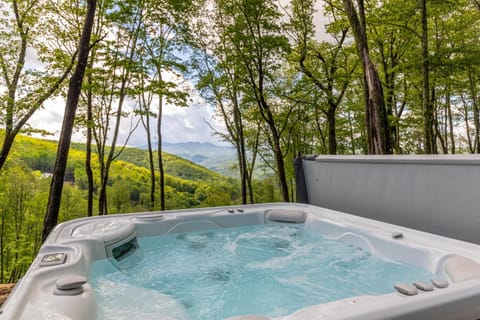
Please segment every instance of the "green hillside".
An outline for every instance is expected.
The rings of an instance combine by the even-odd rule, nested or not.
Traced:
[[[167,209],[198,207],[229,204],[237,201],[237,191],[233,186],[234,180],[176,156],[164,153],[164,164],[166,175],[166,201]],[[145,150],[134,148],[125,148],[118,160],[114,161],[110,172],[109,193],[115,205],[109,210],[111,213],[147,210],[148,206],[147,202],[150,184],[148,165],[148,155]],[[11,158],[21,162],[29,168],[40,172],[45,176],[53,172],[57,143],[53,141],[38,139],[25,136],[19,136],[15,143]],[[80,193],[86,190],[87,182],[84,168],[85,156],[85,144],[73,143],[70,153],[66,176],[66,181],[71,182],[73,186],[77,188]],[[98,177],[98,163],[95,153],[92,160],[94,168],[94,175]],[[119,199],[118,192],[122,195],[123,199]],[[130,190],[130,194],[126,195],[126,190]]]
[[[226,180],[224,179],[230,180],[228,178],[218,173],[208,169],[189,160],[164,152],[163,154],[164,168],[167,175],[173,176],[188,180],[209,182],[208,181]],[[126,147],[120,156],[119,159],[136,165],[145,168],[149,168],[148,158],[148,154],[147,150],[130,147]],[[75,144],[71,147],[77,150],[84,151],[86,146],[83,144]],[[155,169],[158,170],[158,165],[156,162],[156,152],[154,153],[155,163]]]

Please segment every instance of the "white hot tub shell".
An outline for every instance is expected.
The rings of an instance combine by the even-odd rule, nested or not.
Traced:
[[[417,266],[434,274],[434,278],[449,285],[445,288],[434,287],[431,292],[417,289],[414,295],[403,294],[393,288],[391,293],[377,296],[358,296],[332,302],[307,307],[282,317],[270,318],[263,315],[240,315],[236,319],[273,319],[277,320],[328,319],[480,319],[480,246],[466,242],[306,204],[277,203],[269,204],[237,206],[161,212],[128,214],[79,219],[61,224],[54,229],[31,266],[1,310],[0,319],[97,319],[98,307],[94,291],[87,279],[93,262],[110,257],[119,258],[138,246],[137,238],[258,224],[299,224],[330,239],[335,239],[368,250],[377,256]],[[404,284],[406,289],[411,289],[413,284]],[[157,319],[164,319],[166,315],[159,314]]]

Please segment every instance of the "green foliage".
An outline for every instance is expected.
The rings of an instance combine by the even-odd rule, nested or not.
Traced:
[[[47,179],[43,177],[37,172],[31,171],[25,164],[20,161],[10,161],[0,175],[0,251],[1,256],[0,275],[0,282],[15,282],[26,270],[32,261],[41,243],[41,235],[44,209],[46,204],[46,194],[41,190],[49,185],[45,183]],[[37,210],[43,206],[42,210]]]
[[[0,146],[0,170],[9,154],[13,142],[20,131],[27,132],[32,131],[27,122],[46,100],[58,93],[63,82],[70,72],[74,61],[75,45],[78,39],[78,24],[65,23],[65,17],[77,17],[80,10],[78,5],[68,1],[17,1],[10,0],[0,2],[0,11],[5,16],[0,21],[0,125],[4,130],[3,142]],[[31,66],[32,55],[27,52],[31,52],[41,63],[41,67]],[[65,15],[58,15],[65,10]]]

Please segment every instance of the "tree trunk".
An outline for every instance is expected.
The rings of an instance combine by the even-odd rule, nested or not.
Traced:
[[[479,117],[480,112],[480,108],[478,105],[474,105],[474,124],[475,136],[474,143],[475,141],[474,147],[476,151],[476,153],[480,153],[480,115]]]
[[[109,169],[105,168],[103,168],[102,170],[101,168],[100,187],[98,197],[98,215],[108,215],[108,210],[107,191],[107,187],[109,175]]]
[[[247,184],[248,174],[246,164],[246,156],[245,147],[243,141],[242,142],[243,136],[242,138],[238,138],[240,139],[239,154],[240,158],[239,159],[239,164],[241,168],[240,170],[241,178],[240,176],[241,182],[241,190],[242,204],[247,204]]]
[[[233,99],[233,112],[234,122],[237,140],[237,153],[239,165],[240,178],[241,186],[241,192],[242,204],[247,204],[247,182],[248,178],[247,163],[246,155],[245,142],[241,113],[236,93],[235,91]]]
[[[269,107],[265,101],[261,101],[262,108],[266,114],[268,120],[267,123],[269,127],[272,137],[274,157],[276,162],[277,171],[277,175],[279,179],[280,192],[284,201],[289,202],[288,182],[286,176],[285,167],[282,150],[280,144],[280,137],[274,122],[273,116]]]
[[[371,131],[372,139],[371,153],[376,154],[391,154],[391,146],[388,128],[388,121],[384,102],[383,91],[378,74],[374,65],[370,60],[368,49],[364,48],[363,51],[363,63],[365,67],[366,76],[368,91],[368,104],[369,118],[370,122],[366,127]]]
[[[165,175],[163,163],[162,144],[162,139],[161,126],[162,122],[163,104],[163,95],[159,93],[159,103],[157,123],[157,134],[158,138],[157,151],[157,156],[159,171],[159,188],[160,206],[160,210],[165,210]],[[160,79],[161,83],[161,73],[159,73]]]
[[[470,68],[469,68],[468,72],[469,82],[470,94],[472,98],[473,104],[474,128],[475,132],[474,143],[474,153],[480,153],[480,107],[479,102],[477,96],[477,89],[475,78],[475,76]]]
[[[315,120],[315,122],[316,130],[319,136],[320,148],[320,153],[323,154],[328,152],[328,147],[326,141],[325,136],[322,129],[322,125],[320,119],[320,114],[316,109],[315,112],[315,116],[314,114]]]
[[[391,43],[388,44],[390,52],[388,55],[390,59],[390,65],[384,52],[384,48],[383,44],[380,44],[380,51],[382,59],[382,63],[383,71],[385,78],[385,104],[387,115],[387,119],[394,116],[395,94],[395,81],[396,75],[393,70],[397,67],[398,63],[397,58],[398,56],[391,52],[394,45],[394,40],[390,39]],[[388,127],[390,140],[392,145],[392,150],[397,154],[401,153],[399,146],[399,141],[396,139],[400,136],[397,135],[398,127],[398,117],[396,120],[388,123]]]
[[[365,72],[363,72],[363,94],[364,102],[365,124],[365,130],[366,140],[367,144],[366,153],[370,154],[374,154],[374,148],[373,150],[374,141],[372,131],[370,128],[371,126],[371,117],[370,112],[369,97],[369,93],[366,76]]]
[[[438,118],[438,114],[435,114],[434,121],[435,135],[435,139],[437,139],[438,138],[440,145],[442,149],[443,154],[448,154],[448,145],[447,147],[448,142],[448,138],[446,135],[444,139],[443,133],[440,127],[439,128]]]
[[[2,212],[1,220],[0,237],[0,283],[4,283],[4,276],[5,268],[4,259],[5,257],[4,252],[5,244],[4,246],[5,238],[5,216]]]
[[[435,141],[434,136],[434,115],[432,102],[429,96],[430,87],[429,82],[429,65],[428,42],[428,32],[427,9],[426,0],[420,0],[421,12],[422,38],[421,36],[422,58],[422,103],[424,123],[424,152],[427,154],[433,154]]]
[[[149,160],[150,178],[150,184],[151,182],[150,191],[150,201],[149,205],[150,211],[154,211],[155,207],[155,198],[156,184],[155,169],[153,151],[151,135],[150,130],[150,121],[149,108],[146,115],[146,128],[147,136],[148,156]]]
[[[87,129],[86,152],[86,156],[85,167],[87,178],[87,216],[93,216],[94,184],[93,172],[91,164],[92,148],[92,129],[89,124]],[[89,123],[91,123],[92,117],[91,106],[88,106],[89,109],[87,118],[89,119]]]
[[[337,153],[336,131],[336,121],[335,116],[336,110],[336,106],[329,106],[329,107],[326,114],[327,118],[328,128],[328,153],[331,155],[336,155]]]
[[[260,134],[260,129],[258,123],[257,125],[257,129],[251,148],[250,148],[252,153],[251,156],[251,161],[249,165],[247,165],[247,184],[248,186],[250,203],[255,203],[254,193],[252,180],[253,178],[253,173],[255,166],[256,159],[258,151],[259,138]]]
[[[353,4],[352,0],[343,0],[344,7],[346,11],[355,39],[358,54],[362,63],[365,83],[366,87],[365,91],[366,107],[366,122],[369,150],[370,154],[391,154],[391,145],[388,128],[388,122],[382,88],[378,73],[373,63],[370,58],[366,33],[365,26],[365,16],[363,4],[363,0],[358,0],[358,4],[359,10],[358,14]]]
[[[467,102],[466,102],[463,94],[461,95],[462,105],[463,103],[464,117],[465,125],[467,140],[469,151],[471,154],[475,153],[475,140],[473,144],[472,142],[470,129],[469,120],[469,113],[468,106]]]
[[[455,143],[454,130],[452,113],[451,106],[450,96],[450,92],[448,92],[446,98],[447,108],[447,112],[449,127],[449,133],[451,144],[451,151],[450,149],[451,154],[455,154],[456,152]]]
[[[86,154],[85,167],[87,178],[87,216],[93,216],[93,211],[94,183],[93,172],[91,163],[92,153],[92,134],[93,114],[92,109],[93,111],[92,82],[93,82],[90,73],[87,77],[87,79],[89,86],[87,93],[87,123],[86,146]],[[90,70],[93,66],[93,59],[91,59],[89,66]]]
[[[221,111],[224,121],[226,127],[233,145],[235,146],[236,151],[240,178],[241,194],[241,204],[247,204],[248,188],[248,183],[249,175],[247,167],[247,159],[243,126],[242,118],[236,89],[234,88],[235,78],[229,74],[230,83],[226,85],[229,87],[229,94],[233,109],[232,108],[233,120],[232,122],[229,118],[229,111],[228,113],[222,99],[221,94],[214,84],[212,88],[217,98],[218,107]],[[253,203],[252,199],[251,203]]]
[[[57,223],[61,200],[63,185],[71,139],[77,106],[81,90],[84,74],[88,60],[90,41],[96,8],[96,0],[87,0],[88,9],[79,45],[77,66],[70,80],[65,109],[65,113],[61,132],[50,190],[46,214],[44,220],[44,225],[42,235],[43,242]]]
[[[352,120],[352,116],[350,111],[348,111],[348,115],[349,133],[349,137],[351,141],[351,147],[352,155],[355,155],[356,153],[356,147],[354,133],[354,125]]]
[[[153,151],[150,118],[151,113],[152,95],[151,93],[146,93],[144,88],[144,91],[140,94],[139,99],[142,107],[141,118],[140,118],[146,134],[147,140],[147,150],[149,163],[150,179],[150,183],[149,210],[154,212],[155,206],[156,178],[155,175],[155,165]],[[146,87],[142,78],[142,88]]]
[[[0,170],[2,169],[6,161],[9,154],[15,138],[16,134],[12,134],[10,130],[6,129],[4,137],[2,147],[0,153]]]

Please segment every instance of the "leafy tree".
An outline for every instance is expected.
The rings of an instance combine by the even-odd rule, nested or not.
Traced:
[[[146,132],[147,144],[148,160],[150,172],[150,182],[149,205],[150,211],[154,211],[155,207],[156,180],[155,167],[155,163],[154,159],[153,148],[152,129],[151,118],[155,116],[152,110],[153,94],[151,91],[147,91],[145,81],[143,77],[140,77],[139,84],[139,90],[141,90],[139,94],[139,109],[137,112],[140,116],[141,122]],[[164,195],[164,188],[159,192]],[[145,88],[142,91],[140,88]],[[162,168],[163,171],[163,165]]]
[[[0,175],[0,201],[1,199],[0,211],[0,282],[15,282],[20,278],[30,265],[41,243],[41,218],[38,214],[39,210],[34,210],[45,205],[46,193],[39,193],[40,186],[44,185],[43,180],[39,175],[31,171],[20,162],[14,163],[8,162],[5,168]]]
[[[479,62],[478,55],[479,50],[478,41],[472,41],[479,30],[475,23],[480,17],[477,10],[472,7],[469,0],[453,3],[430,3],[429,8],[428,30],[433,34],[429,42],[432,48],[429,52],[432,79],[430,92],[433,108],[435,142],[444,153],[456,153],[458,144],[455,129],[459,126],[458,117],[459,110],[457,106],[461,100],[457,97],[463,97],[467,100],[472,102],[473,119],[475,125],[475,111],[474,103],[476,96],[475,92],[468,83],[468,70],[477,67]],[[471,88],[465,91],[464,88]]]
[[[45,240],[50,232],[57,224],[60,206],[62,191],[71,139],[76,111],[80,95],[83,78],[87,63],[90,46],[90,39],[93,26],[96,8],[96,0],[90,0],[86,3],[88,7],[81,38],[80,37],[78,60],[73,74],[70,80],[65,110],[64,120],[61,133],[53,175],[50,188],[49,200],[47,206],[47,210],[44,221],[42,240]]]
[[[100,43],[96,51],[95,63],[99,66],[90,71],[93,78],[91,85],[93,91],[92,104],[93,108],[92,121],[89,123],[96,146],[97,159],[99,164],[99,171],[98,210],[100,215],[108,214],[107,193],[110,171],[113,162],[119,157],[136,125],[132,124],[130,131],[124,145],[118,149],[117,143],[122,119],[129,114],[124,110],[128,98],[134,96],[135,92],[130,89],[133,78],[132,74],[139,68],[135,61],[143,21],[144,9],[144,3],[136,4],[125,2],[113,2],[105,11],[107,15],[105,25],[110,28],[101,32],[114,31],[111,38]]]
[[[162,115],[165,102],[182,106],[186,104],[188,95],[184,88],[177,89],[178,83],[166,80],[165,76],[174,75],[180,79],[179,73],[185,72],[185,67],[181,62],[177,52],[185,45],[185,41],[181,42],[185,37],[185,25],[194,7],[186,2],[152,1],[147,3],[148,9],[145,15],[141,37],[141,48],[139,52],[139,58],[143,68],[143,72],[140,76],[138,89],[141,93],[140,113],[142,117],[142,123],[147,133],[147,141],[149,153],[151,176],[151,190],[150,197],[152,210],[154,205],[155,177],[153,158],[150,118],[156,117],[157,162],[159,173],[159,189],[160,209],[165,210],[165,177],[162,148]],[[158,104],[157,108],[152,108],[153,96],[155,96]]]
[[[371,8],[369,17],[370,21],[370,35],[371,51],[377,61],[379,61],[379,71],[383,86],[389,126],[389,135],[391,139],[394,152],[401,155],[404,151],[401,147],[401,139],[400,124],[407,110],[409,101],[407,92],[411,90],[413,81],[407,81],[408,78],[412,79],[411,75],[416,74],[417,67],[412,68],[409,59],[414,58],[412,50],[417,44],[419,36],[416,30],[419,24],[419,20],[417,17],[418,3],[399,3],[395,1],[385,2],[380,6]],[[419,55],[415,52],[415,56]]]
[[[327,12],[332,12],[332,16],[334,20],[330,25],[328,30],[333,39],[332,43],[325,41],[318,44],[314,37],[313,14],[314,16],[314,1],[292,0],[292,9],[291,26],[296,48],[293,58],[298,65],[299,70],[321,91],[326,101],[326,107],[320,107],[320,109],[325,115],[327,119],[328,135],[328,154],[337,154],[336,119],[336,112],[345,94],[348,87],[351,75],[356,68],[356,64],[351,62],[348,51],[345,47],[348,28],[340,21],[334,21],[338,17],[333,13],[335,9],[330,2],[326,4]]]
[[[27,125],[28,121],[37,110],[41,108],[45,101],[56,93],[69,74],[73,66],[75,54],[68,54],[60,49],[67,46],[71,38],[61,38],[62,43],[53,41],[49,35],[54,30],[61,30],[66,31],[61,20],[43,19],[50,16],[50,3],[33,0],[27,1],[10,0],[0,3],[0,10],[5,18],[0,20],[0,123],[4,129],[3,139],[0,150],[0,171],[3,167],[9,154],[15,138],[21,130],[36,131]],[[36,53],[44,71],[40,71],[27,65],[27,52]]]
[[[82,104],[80,104],[79,117],[77,118],[79,123],[83,123],[86,128],[86,145],[85,166],[85,170],[87,178],[87,188],[88,192],[87,199],[87,216],[93,216],[94,194],[96,188],[92,166],[92,144],[94,139],[93,135],[94,125],[94,103],[95,83],[94,78],[95,76],[94,67],[97,57],[97,46],[95,46],[91,49],[85,77],[87,82],[83,84]],[[109,0],[104,1],[99,1],[97,4],[97,13],[92,32],[92,37],[97,41],[99,41],[105,37],[107,20],[105,12],[109,7]]]
[[[284,126],[289,117],[283,118],[283,124],[275,115],[276,103],[274,90],[275,84],[275,79],[280,71],[281,63],[290,49],[287,39],[281,32],[280,15],[277,5],[272,1],[247,0],[249,1],[223,0],[217,2],[219,16],[228,17],[225,22],[225,34],[220,35],[228,40],[235,54],[234,58],[241,67],[239,71],[246,88],[244,99],[255,104],[260,118],[268,131],[267,141],[273,153],[276,174],[279,180],[280,191],[284,200],[289,201],[288,184],[285,169],[284,155],[281,144],[281,137]]]
[[[239,69],[242,67],[235,63],[232,46],[227,37],[222,36],[227,30],[222,15],[215,16],[211,11],[205,8],[199,15],[193,28],[195,33],[194,44],[198,51],[199,55],[196,67],[200,76],[197,87],[204,98],[217,109],[226,126],[227,133],[215,133],[231,143],[236,149],[241,190],[242,203],[247,204],[247,197],[252,204],[254,200],[250,174],[247,166],[248,158],[246,150],[245,126],[242,113],[242,97],[244,89],[240,80]],[[216,37],[209,37],[213,32]]]

